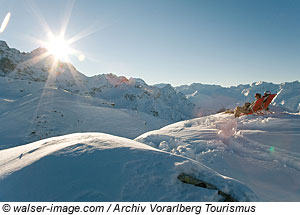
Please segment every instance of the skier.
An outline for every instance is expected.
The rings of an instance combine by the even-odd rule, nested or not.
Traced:
[[[256,93],[255,95],[255,99],[257,99],[251,103],[247,102],[241,107],[239,107],[239,106],[234,109],[234,115],[235,117],[239,117],[242,113],[247,114],[251,113],[251,110],[255,104],[257,100],[261,98],[261,94],[260,93]]]

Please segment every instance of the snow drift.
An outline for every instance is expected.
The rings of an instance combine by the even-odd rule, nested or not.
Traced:
[[[209,182],[239,201],[253,201],[257,200],[255,195],[249,188],[237,181],[223,176],[195,161],[182,157],[163,152],[141,143],[131,140],[101,133],[80,133],[47,139],[24,145],[0,151],[0,201],[222,201],[222,197],[215,191],[202,188],[180,182],[177,178],[180,173],[184,172]]]
[[[218,114],[191,120],[179,122],[165,127],[159,130],[146,133],[135,139],[136,140],[162,150],[194,159],[224,175],[230,176],[248,185],[259,197],[262,201],[299,201],[300,197],[300,184],[299,180],[300,174],[300,148],[299,144],[300,126],[300,114],[279,113],[275,114],[261,116],[253,115],[246,116],[236,119],[231,115],[225,114]]]

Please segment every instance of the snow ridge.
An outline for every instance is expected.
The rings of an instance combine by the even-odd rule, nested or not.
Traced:
[[[198,162],[182,157],[169,154],[135,141],[110,135],[98,133],[78,133],[39,141],[29,144],[0,151],[0,201],[224,201],[223,197],[213,190],[199,188],[180,182],[176,177],[183,171],[190,173],[206,181],[210,182],[239,201],[256,201],[257,197],[247,186],[233,179],[221,175]]]

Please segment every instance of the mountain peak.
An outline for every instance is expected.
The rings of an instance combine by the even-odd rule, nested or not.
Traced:
[[[40,55],[45,53],[49,51],[45,48],[40,47],[38,48],[37,48],[31,51],[30,53],[34,55]]]
[[[6,42],[1,40],[0,41],[0,49],[8,49],[9,48]]]

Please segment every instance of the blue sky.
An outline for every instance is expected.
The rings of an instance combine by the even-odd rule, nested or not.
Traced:
[[[52,31],[58,34],[69,13],[70,17],[66,33],[66,39],[81,33],[84,37],[72,44],[73,48],[79,50],[87,57],[82,63],[73,56],[71,61],[79,71],[89,76],[106,73],[143,78],[148,84],[163,83],[170,83],[175,86],[194,82],[227,86],[263,81],[278,83],[299,80],[300,56],[300,1],[294,0],[183,0],[107,0],[47,1],[43,0],[37,1],[0,0],[0,20],[3,20],[7,12],[11,12],[11,19],[5,31],[0,35],[0,39],[5,41],[12,47],[25,51],[31,51],[39,46],[33,38],[46,40],[47,34],[42,24],[43,19],[47,22]]]

